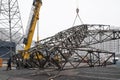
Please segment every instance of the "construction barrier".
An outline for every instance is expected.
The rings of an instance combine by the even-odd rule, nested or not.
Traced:
[[[0,57],[0,67],[2,67],[3,61],[2,57],[1,59]]]

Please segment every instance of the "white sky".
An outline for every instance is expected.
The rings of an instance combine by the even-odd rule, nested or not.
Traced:
[[[83,22],[83,23],[88,24],[104,24],[116,26],[120,26],[120,0],[77,0],[79,1],[75,0],[42,0],[43,4],[40,11],[39,30],[40,39],[41,39],[52,36],[58,32],[68,28],[72,27],[72,25],[76,15],[76,6],[79,5],[79,14]],[[21,14],[23,26],[24,26],[24,30],[26,28],[28,19],[32,4],[33,0],[18,0],[19,2],[19,6]],[[36,31],[35,33],[34,40],[36,40]],[[81,24],[80,21],[79,24]]]

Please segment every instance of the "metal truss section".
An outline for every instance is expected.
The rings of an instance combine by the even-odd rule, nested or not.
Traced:
[[[99,25],[95,24],[94,25],[92,24],[93,25],[87,24],[86,25],[88,28],[88,32],[86,33],[88,33],[86,38],[84,40],[81,45],[81,47],[86,47],[84,46],[92,45],[105,42],[113,40],[120,39],[120,30],[116,29],[111,29],[111,26],[109,25],[101,25],[97,24]]]
[[[105,41],[119,39],[118,32],[119,34],[119,30],[111,30],[109,25],[91,25],[85,24],[83,25],[73,26],[73,27],[66,30],[62,31],[51,37],[41,40],[38,42],[37,42],[36,46],[35,46],[27,51],[24,51],[24,54],[28,53],[30,54],[30,58],[29,59],[22,62],[21,63],[30,67],[38,67],[39,69],[43,68],[44,69],[49,68],[61,70],[66,69],[76,68],[81,67],[88,67],[101,66],[105,66],[109,64],[115,64],[115,53],[104,50],[93,48],[90,47],[90,45],[104,42]]]
[[[55,47],[49,50],[48,51],[48,47],[44,47],[42,48],[37,46],[37,47],[32,48],[28,51],[26,51],[30,53],[30,57],[27,61],[21,62],[23,65],[28,66],[33,68],[36,67],[40,69],[53,69],[53,71],[57,69],[58,70],[73,69],[83,67],[87,67],[104,66],[114,64],[115,64],[115,53],[113,52],[106,51],[102,51],[98,49],[84,48],[69,48],[59,47]],[[24,53],[26,53],[25,51]]]
[[[81,42],[82,42],[87,35],[88,27],[85,25],[77,25],[79,26],[75,26],[66,30],[60,32],[53,36],[46,39],[40,41],[39,43],[43,45],[46,45],[48,47],[56,47],[54,46],[59,47],[57,46],[62,47],[72,48],[72,47],[76,48],[80,47]]]
[[[28,53],[30,54],[30,58],[29,60],[31,61],[27,61],[27,64],[25,64],[31,67],[32,67],[31,63],[32,61],[30,60],[33,60],[33,64],[34,64],[39,67],[41,67],[41,65],[44,66],[49,63],[50,64],[57,66],[59,69],[60,67],[60,66],[58,62],[55,62],[57,61],[53,58],[58,57],[58,47],[69,48],[75,48],[79,47],[79,46],[86,36],[87,30],[87,26],[83,25],[77,25],[79,26],[75,26],[66,30],[62,31],[51,37],[45,39],[38,42],[37,41],[37,45],[29,50]],[[36,57],[34,56],[37,56],[38,60],[34,59],[32,59]],[[39,58],[43,58],[41,59],[39,61]],[[26,52],[25,50],[24,55]],[[43,61],[44,61],[46,62],[43,63]],[[62,53],[64,51],[63,49]],[[40,56],[37,55],[42,55]],[[74,45],[75,44],[77,45]],[[42,61],[42,64],[41,62]]]
[[[112,60],[115,60],[115,53],[111,52],[98,50],[94,49],[94,50],[87,48],[71,48],[73,49],[67,48],[58,48],[56,51],[57,55],[59,55],[60,59],[59,63],[58,63],[62,69],[78,68],[81,67],[90,67],[101,66],[105,66],[109,64],[113,64],[116,63]]]
[[[17,43],[15,44],[21,43],[21,41],[23,37],[23,28],[22,24],[21,19],[19,8],[18,1],[16,0],[0,0],[0,40],[5,41],[9,41]]]

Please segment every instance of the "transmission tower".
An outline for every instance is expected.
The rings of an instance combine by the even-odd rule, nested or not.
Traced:
[[[24,32],[21,19],[19,8],[18,1],[16,0],[0,0],[0,40],[2,41],[15,42],[16,46],[20,48],[21,48],[23,47],[19,45],[21,44]]]

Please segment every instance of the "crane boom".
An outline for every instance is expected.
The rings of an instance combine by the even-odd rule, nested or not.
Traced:
[[[33,3],[30,14],[27,27],[26,32],[26,34],[24,38],[23,42],[25,45],[24,50],[28,50],[31,46],[32,41],[33,37],[33,36],[37,22],[39,18],[39,13],[42,3],[42,1],[40,0],[34,0]]]

